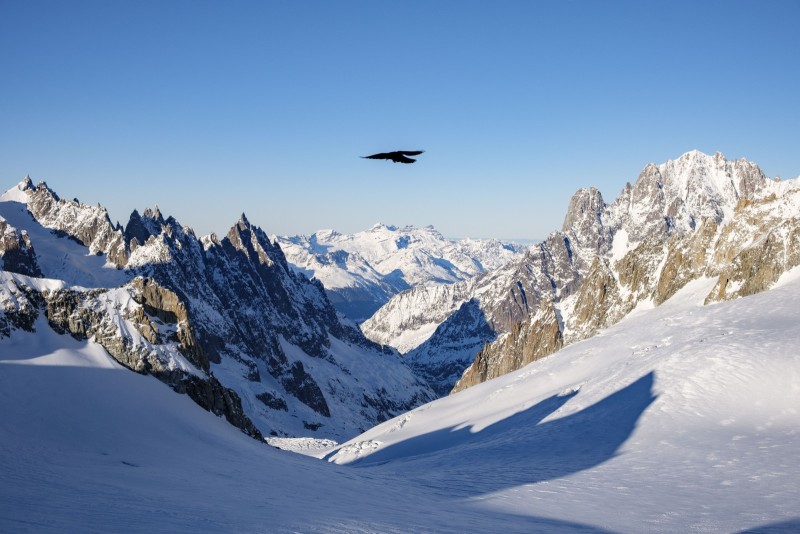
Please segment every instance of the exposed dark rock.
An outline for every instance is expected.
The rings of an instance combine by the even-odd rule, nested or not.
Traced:
[[[562,232],[571,234],[579,240],[588,238],[589,242],[579,243],[580,246],[593,248],[599,251],[607,245],[607,233],[604,228],[602,215],[606,206],[599,190],[593,187],[589,189],[581,189],[573,195],[568,207],[562,227]]]
[[[625,303],[621,302],[620,291],[610,266],[604,258],[596,257],[592,265],[575,297],[575,306],[569,319],[570,330],[573,337],[585,338],[595,334],[598,330],[614,323],[627,313],[633,305],[631,302]],[[553,316],[547,315],[547,321],[552,322],[555,318],[554,313]],[[544,342],[550,342],[546,337]]]
[[[534,361],[551,354],[563,346],[563,336],[556,311],[551,302],[544,302],[538,311],[527,320],[514,325],[509,333],[493,343],[487,344],[476,356],[474,361],[464,372],[452,391],[454,393],[515,370]]]
[[[241,400],[234,391],[221,385],[215,377],[207,375],[202,377],[185,371],[167,366],[150,347],[134,343],[131,339],[121,334],[116,324],[93,300],[101,299],[106,290],[75,291],[66,289],[47,293],[44,297],[45,313],[52,328],[60,333],[68,333],[77,339],[92,338],[104,347],[115,360],[132,370],[144,374],[150,374],[169,385],[178,392],[189,395],[194,401],[205,409],[221,416],[250,436],[261,440],[261,434],[242,410]],[[150,291],[158,291],[150,284]]]
[[[445,352],[456,352],[460,350],[466,339],[472,340],[474,345],[481,346],[496,339],[497,335],[488,322],[476,298],[463,304],[451,319],[441,324],[433,335],[430,342],[425,347],[427,355],[411,353],[406,357],[413,370],[431,386],[436,394],[440,396],[447,395],[460,377],[466,367],[470,365],[474,356],[466,351],[463,358],[454,357],[447,359],[445,364],[438,358],[425,356],[432,354],[441,354]]]
[[[288,411],[288,406],[285,400],[281,398],[275,394],[270,392],[262,392],[264,393],[257,394],[256,398],[272,409],[284,411]]]
[[[668,241],[668,252],[653,295],[654,304],[659,305],[671,297],[687,283],[703,275],[707,268],[709,251],[713,250],[712,243],[718,232],[718,224],[710,219],[705,219],[698,225],[695,233],[685,239],[673,238]]]
[[[202,407],[219,416],[224,416],[228,422],[240,429],[246,434],[263,442],[263,436],[243,411],[240,398],[234,391],[221,385],[217,379],[212,376],[207,378],[202,378],[192,374],[188,374],[172,385],[177,392],[186,394]]]
[[[0,266],[3,270],[28,276],[37,277],[43,276],[38,264],[34,250],[26,231],[19,231],[8,224],[4,219],[0,218]]]
[[[132,281],[134,299],[141,305],[145,313],[156,317],[166,323],[177,325],[177,338],[179,342],[179,351],[194,365],[204,371],[209,372],[209,360],[196,338],[189,317],[186,307],[174,292],[160,286],[153,280],[148,278],[138,277]]]
[[[30,212],[43,226],[68,233],[80,243],[88,247],[93,254],[102,253],[107,255],[109,261],[121,269],[126,264],[129,253],[123,232],[110,222],[106,209],[100,206],[90,206],[74,200],[65,200],[60,198],[41,181],[35,188],[27,177],[23,184],[23,190],[28,192],[30,199],[27,205]]]
[[[13,330],[20,329],[29,332],[35,331],[35,323],[43,303],[43,299],[40,293],[24,285],[11,280],[4,286],[0,286],[0,296],[7,292],[7,298],[1,299],[3,303],[2,314],[0,314],[0,338],[10,336]]]
[[[281,382],[283,386],[299,400],[311,408],[316,412],[326,417],[330,417],[330,410],[321,389],[310,375],[306,373],[302,362],[295,361],[289,369],[287,374],[281,378]]]

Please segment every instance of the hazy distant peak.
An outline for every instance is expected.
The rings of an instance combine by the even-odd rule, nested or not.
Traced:
[[[389,225],[379,222],[372,226],[371,231],[377,231],[384,230],[391,231],[393,232],[398,230],[398,227],[394,225]]]

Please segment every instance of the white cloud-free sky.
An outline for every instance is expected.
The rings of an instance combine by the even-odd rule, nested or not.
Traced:
[[[60,195],[106,206],[114,221],[126,222],[130,211],[156,205],[199,233],[225,232],[242,213],[270,234],[307,234],[326,227],[353,233],[379,222],[398,225],[431,225],[451,237],[540,238],[560,227],[569,198],[578,187],[598,186],[608,202],[649,162],[660,163],[693,149],[753,160],[770,176],[795,177],[800,174],[800,40],[800,5],[797,1],[613,2],[567,1],[450,2],[104,1],[0,1],[0,189],[6,190],[29,173],[34,181],[45,180]],[[358,158],[371,153],[399,149],[427,150],[413,166]]]

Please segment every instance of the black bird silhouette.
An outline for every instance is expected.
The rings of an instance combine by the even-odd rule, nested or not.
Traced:
[[[384,153],[379,153],[368,156],[362,157],[368,159],[381,159],[390,160],[396,163],[404,163],[409,164],[415,162],[416,160],[406,156],[414,156],[422,154],[423,150],[418,151],[396,151]]]

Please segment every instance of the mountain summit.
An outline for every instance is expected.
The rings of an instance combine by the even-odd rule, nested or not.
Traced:
[[[157,210],[134,211],[124,229],[111,223],[104,208],[61,199],[42,182],[35,187],[29,178],[0,196],[0,221],[10,238],[1,250],[5,297],[0,338],[17,328],[32,329],[41,313],[48,318],[49,327],[79,338],[93,338],[121,363],[139,372],[152,374],[215,413],[223,414],[251,434],[310,435],[340,439],[432,398],[431,392],[394,353],[366,339],[354,324],[339,318],[320,285],[291,270],[280,247],[243,215],[222,240],[212,236],[197,238],[192,230]],[[57,291],[47,291],[38,278],[59,280]]]
[[[525,248],[520,245],[493,240],[466,239],[456,240],[448,239],[432,227],[397,226],[378,223],[368,230],[352,234],[342,234],[333,230],[321,230],[309,236],[272,236],[280,245],[294,269],[323,283],[331,302],[339,311],[358,323],[364,321],[395,294],[415,286],[436,283],[449,283],[468,279],[484,271],[493,269],[524,254]]]
[[[404,349],[405,359],[443,395],[458,382],[458,390],[510,371],[617,322],[640,305],[658,305],[689,281],[704,275],[720,279],[708,301],[731,298],[769,287],[779,274],[798,264],[798,220],[791,214],[799,194],[797,181],[782,182],[768,178],[755,163],[742,159],[729,162],[720,152],[712,156],[693,150],[670,162],[647,165],[633,184],[627,183],[614,203],[607,204],[596,188],[580,189],[571,199],[561,229],[534,247],[522,258],[499,268],[454,284],[415,287],[394,297],[361,326],[370,338]],[[407,333],[410,327],[430,334],[409,348]]]

